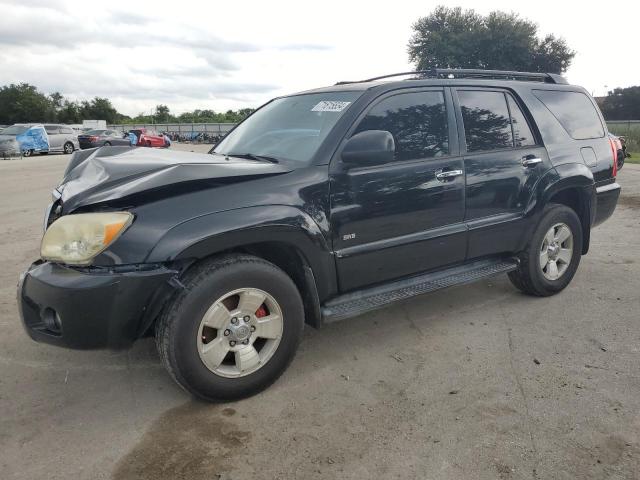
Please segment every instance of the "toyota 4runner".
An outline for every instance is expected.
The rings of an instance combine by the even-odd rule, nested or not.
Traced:
[[[17,299],[25,329],[34,340],[70,348],[124,348],[145,335],[154,335],[161,359],[174,380],[190,393],[207,400],[235,399],[255,393],[272,383],[292,361],[305,323],[314,327],[362,313],[416,295],[506,272],[514,286],[528,294],[543,297],[558,293],[568,285],[589,248],[591,229],[613,214],[619,195],[615,155],[602,115],[587,92],[556,75],[479,70],[431,70],[345,83],[273,99],[243,121],[207,154],[112,147],[75,152],[46,214],[40,257],[21,277]]]

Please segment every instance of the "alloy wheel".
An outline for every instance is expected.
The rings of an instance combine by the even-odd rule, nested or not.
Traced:
[[[544,236],[540,250],[539,263],[541,269],[544,276],[547,280],[558,280],[567,270],[570,264],[573,254],[573,235],[569,227],[563,223],[557,223],[550,228]]]
[[[203,316],[198,329],[196,342],[200,358],[206,367],[216,375],[229,378],[237,378],[251,374],[266,364],[276,351],[281,340],[283,331],[283,314],[279,305],[270,294],[255,288],[242,288],[227,293],[214,302]]]

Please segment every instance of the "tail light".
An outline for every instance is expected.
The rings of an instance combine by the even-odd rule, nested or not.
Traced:
[[[610,137],[609,136],[609,140],[613,156],[613,168],[612,177],[616,179],[618,167],[617,166],[618,163],[617,158],[617,151],[616,146],[614,140]]]
[[[89,141],[94,142],[98,141],[99,136],[89,136]]]

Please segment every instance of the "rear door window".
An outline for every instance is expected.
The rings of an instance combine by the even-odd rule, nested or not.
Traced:
[[[467,151],[472,152],[488,151],[497,149],[512,148],[514,144],[508,107],[504,93],[499,91],[465,90],[458,90],[458,95],[464,126]]]
[[[370,130],[385,130],[390,132],[394,138],[396,149],[396,161],[420,159],[443,156],[449,153],[448,123],[443,91],[424,91],[420,92],[399,94],[386,98],[375,104],[361,121],[354,133]]]
[[[48,135],[49,134],[59,134],[60,132],[60,131],[59,127],[52,125],[45,125],[45,129]]]
[[[604,137],[604,129],[602,123],[594,105],[587,95],[581,92],[550,90],[534,90],[533,93],[547,108],[556,118],[573,139],[580,140],[599,138]]]
[[[514,141],[516,147],[530,146],[536,144],[533,134],[524,114],[511,94],[507,94],[507,100],[511,117],[511,121],[513,129]]]

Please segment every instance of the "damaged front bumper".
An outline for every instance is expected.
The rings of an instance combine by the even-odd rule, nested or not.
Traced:
[[[33,340],[72,349],[96,349],[100,348],[119,349],[130,346],[133,341],[143,335],[179,282],[171,282],[178,272],[161,265],[137,265],[108,268],[91,268],[81,269],[42,261],[33,264],[21,275],[18,287],[18,303],[21,319],[28,334]]]

